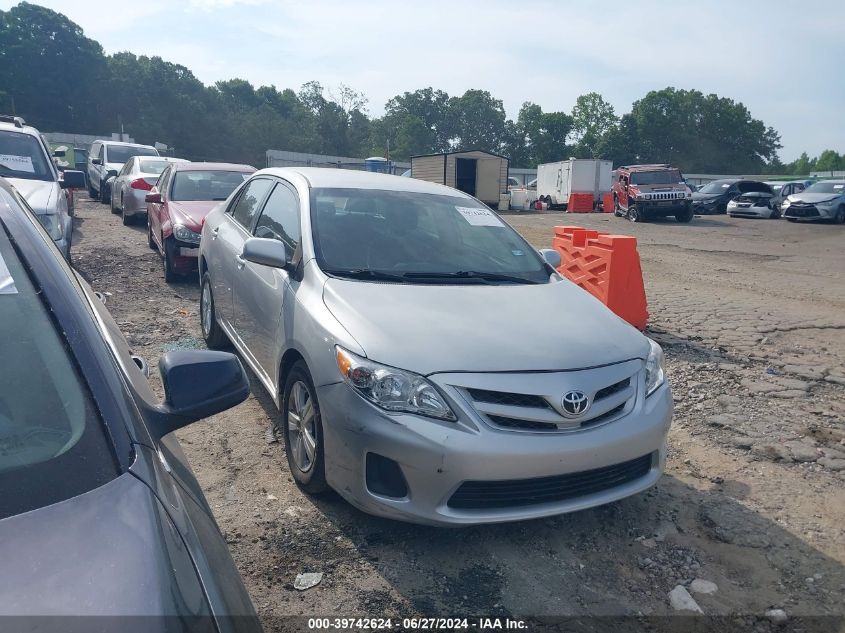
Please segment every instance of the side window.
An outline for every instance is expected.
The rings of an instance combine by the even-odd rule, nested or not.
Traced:
[[[128,174],[132,172],[133,167],[134,163],[134,157],[126,162],[121,170],[117,176],[123,176]]]
[[[168,167],[163,171],[155,185],[159,193],[165,194],[166,185],[169,181],[169,179],[171,172],[171,167]]]
[[[256,178],[247,183],[243,191],[234,204],[231,209],[231,213],[234,219],[245,228],[249,230],[263,200],[273,183],[272,181],[266,178]]]
[[[291,251],[295,251],[301,239],[299,204],[295,194],[288,186],[279,183],[268,198],[261,215],[258,220],[254,232],[255,237],[276,239],[287,244]]]
[[[797,193],[803,191],[805,188],[804,184],[798,183],[792,186],[794,187],[793,193]]]
[[[103,162],[105,162],[105,147],[106,146],[102,145],[99,148],[99,152],[97,157]]]

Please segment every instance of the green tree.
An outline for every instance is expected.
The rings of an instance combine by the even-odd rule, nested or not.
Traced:
[[[788,169],[789,172],[794,175],[808,175],[812,170],[814,172],[816,160],[814,159],[810,159],[806,152],[802,152],[798,159],[789,164]]]
[[[594,92],[592,92],[578,97],[572,111],[572,131],[577,153],[585,157],[596,157],[600,140],[610,130],[615,126],[618,121],[612,106],[604,100],[602,96]]]
[[[460,97],[450,97],[448,104],[447,127],[453,145],[457,150],[476,149],[495,152],[502,152],[506,128],[506,116],[502,101],[494,98],[488,91],[468,90]]]
[[[820,171],[833,171],[843,169],[845,161],[843,161],[843,157],[833,150],[827,149],[822,152],[816,160],[815,165],[815,170]]]

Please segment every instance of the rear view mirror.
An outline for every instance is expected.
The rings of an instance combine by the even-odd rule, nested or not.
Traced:
[[[161,193],[152,193],[145,195],[145,202],[150,203],[155,203],[159,204],[163,202],[162,201]]]
[[[85,177],[83,172],[74,170],[63,170],[63,177],[61,183],[62,188],[67,189],[81,189],[85,188]]]
[[[552,249],[541,249],[540,252],[546,262],[554,268],[557,269],[561,266],[561,256],[556,250]]]
[[[248,261],[258,264],[281,269],[288,269],[291,267],[292,253],[285,243],[279,240],[268,238],[257,238],[253,237],[248,239],[244,242],[242,253],[242,258]]]
[[[162,437],[177,429],[235,406],[245,400],[250,391],[248,379],[238,358],[231,353],[215,351],[195,351],[182,350],[165,353],[158,362],[165,393],[164,401],[157,407],[152,430]]]

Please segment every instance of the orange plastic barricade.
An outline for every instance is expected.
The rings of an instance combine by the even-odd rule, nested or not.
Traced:
[[[572,213],[589,213],[593,211],[594,201],[593,195],[588,193],[571,193],[569,196],[567,206],[567,212]]]
[[[595,296],[620,317],[641,330],[645,329],[648,317],[647,305],[640,262],[635,238],[630,236],[614,235],[572,226],[557,226],[554,230],[553,247],[561,256],[562,263],[558,271],[572,281]]]
[[[610,213],[614,212],[614,199],[612,193],[604,193],[602,202],[603,208],[603,213]]]

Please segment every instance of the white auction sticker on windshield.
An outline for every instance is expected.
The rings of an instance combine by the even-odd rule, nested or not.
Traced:
[[[477,208],[460,207],[456,206],[456,210],[463,216],[468,223],[474,226],[503,226],[501,220],[491,211],[487,209]]]
[[[0,154],[0,165],[19,172],[23,172],[34,173],[35,171],[33,164],[32,157],[28,156],[21,156]]]

